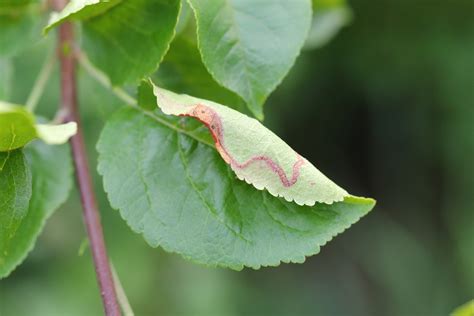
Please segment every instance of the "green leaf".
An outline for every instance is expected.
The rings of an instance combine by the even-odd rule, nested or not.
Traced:
[[[39,15],[39,5],[38,1],[21,0],[17,1],[12,1],[0,1],[0,56],[11,56],[15,55],[26,48],[37,42],[40,37],[38,30],[40,27],[41,19]]]
[[[0,101],[0,152],[16,149],[25,145],[32,140],[36,138],[37,134],[36,132],[34,118],[32,114],[23,107],[13,105],[6,103]]]
[[[16,150],[6,153],[0,153],[0,245],[0,277],[4,274],[7,262],[4,257],[8,255],[8,250],[19,227],[22,220],[27,214],[32,191],[31,175],[27,165],[26,158],[21,150]]]
[[[150,80],[142,80],[137,90],[137,101],[139,106],[146,110],[151,111],[155,109],[156,107],[156,98],[153,93],[153,86]]]
[[[245,105],[242,99],[234,93],[216,83],[203,64],[196,44],[181,36],[174,40],[169,51],[162,62],[158,71],[153,77],[159,85],[167,89],[181,93],[184,93],[206,99],[212,99],[220,103],[225,104],[242,112],[246,111]],[[153,106],[156,107],[156,101]]]
[[[127,82],[135,82],[156,70],[166,52],[173,37],[180,9],[180,0],[135,0],[133,1],[125,1],[111,9],[107,13],[91,19],[84,23],[84,45],[89,57],[94,64],[107,73],[112,83],[117,85]]]
[[[313,0],[313,10],[314,14],[311,29],[305,44],[305,48],[310,49],[315,49],[325,45],[339,32],[341,28],[349,24],[352,19],[352,12],[344,0]]]
[[[39,138],[48,144],[52,145],[65,143],[68,139],[76,133],[77,129],[77,124],[73,122],[59,125],[40,124],[36,124],[33,115],[22,106],[12,104],[0,101],[0,152],[8,151],[22,147],[34,139]]]
[[[71,0],[62,11],[58,12],[53,12],[51,15],[47,25],[44,29],[44,33],[48,32],[53,28],[70,19],[82,20],[90,18],[94,16],[99,15],[107,11],[107,10],[121,2],[123,0]]]
[[[276,87],[287,73],[293,64],[306,38],[311,21],[311,2],[307,0],[266,0],[262,1],[244,0],[189,0],[196,17],[199,46],[203,61],[209,71],[219,83],[241,96],[247,103],[251,111],[259,118],[263,118],[263,104],[268,96]]]
[[[22,262],[34,246],[37,238],[41,232],[46,221],[52,214],[67,198],[72,187],[72,166],[71,157],[68,145],[56,146],[49,146],[40,142],[35,142],[25,148],[25,153],[31,169],[32,177],[32,194],[27,213],[21,220],[19,226],[6,246],[0,247],[0,278],[5,277],[18,265]]]
[[[78,19],[83,21],[83,40],[85,49],[91,62],[107,74],[113,84],[118,85],[131,82],[136,82],[145,76],[155,71],[165,54],[174,35],[174,30],[179,16],[180,0],[136,0],[120,1],[76,0],[58,14],[53,15],[45,31],[67,20]]]
[[[160,246],[169,251],[178,253],[191,260],[208,265],[229,267],[238,270],[246,266],[256,268],[263,266],[275,266],[282,262],[303,262],[305,257],[319,252],[319,248],[371,210],[375,202],[370,199],[348,197],[342,202],[309,206],[302,206],[274,197],[265,191],[256,190],[246,183],[235,178],[229,166],[224,163],[215,149],[206,142],[199,141],[192,124],[188,129],[188,118],[168,118],[156,111],[153,113],[135,109],[122,109],[111,118],[102,132],[97,148],[99,152],[99,173],[103,176],[104,186],[112,206],[120,211],[121,215],[135,232],[143,234],[145,240],[153,247]]]
[[[348,196],[347,192],[327,178],[308,161],[297,153],[282,140],[264,126],[260,122],[241,113],[219,104],[185,95],[180,95],[154,86],[154,92],[158,106],[165,114],[179,116],[190,116],[196,118],[207,126],[213,137],[217,150],[225,162],[229,164],[239,179],[245,180],[259,190],[266,189],[273,195],[282,197],[289,201],[293,201],[301,205],[313,205],[317,202],[330,203],[341,201]]]
[[[457,308],[451,315],[452,316],[473,316],[474,314],[474,300],[472,300]]]

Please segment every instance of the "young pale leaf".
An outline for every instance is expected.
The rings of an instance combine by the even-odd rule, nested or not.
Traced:
[[[109,1],[87,0],[75,0],[61,12],[51,17],[50,24],[46,27],[45,32],[65,21],[72,19],[82,20],[84,46],[90,61],[107,74],[113,84],[118,85],[130,82],[136,82],[156,69],[164,56],[174,35],[174,29],[176,25],[180,9],[180,0],[117,0]]]
[[[69,139],[76,134],[77,130],[77,123],[73,122],[63,124],[59,125],[41,124],[37,124],[36,127],[38,137],[46,143],[50,145],[57,145],[66,143]]]
[[[8,250],[12,245],[14,237],[23,219],[28,214],[28,208],[32,192],[31,174],[27,164],[26,158],[21,150],[16,150],[5,153],[0,152],[0,277],[4,275],[8,271],[6,258],[9,254]]]
[[[169,251],[178,253],[191,260],[208,265],[241,269],[245,266],[256,268],[263,266],[275,266],[282,262],[303,262],[305,257],[319,252],[320,247],[354,223],[374,206],[374,200],[348,196],[344,201],[330,205],[317,203],[313,206],[302,206],[274,197],[265,191],[256,190],[251,186],[237,179],[212,146],[200,140],[193,127],[188,128],[189,119],[166,117],[156,111],[152,113],[136,109],[122,109],[111,118],[102,132],[97,148],[99,152],[99,172],[103,176],[104,186],[112,206],[116,208],[134,231],[143,234],[145,240],[153,247],[160,246]]]
[[[267,97],[276,87],[287,73],[293,64],[306,38],[311,22],[311,0],[265,0],[261,1],[247,0],[188,0],[195,13],[199,45],[203,61],[209,71],[219,83],[241,96],[247,103],[251,111],[259,118],[263,118],[263,104]]]
[[[39,124],[35,124],[35,120],[32,114],[23,107],[0,101],[0,152],[8,151],[22,147],[34,139],[39,138],[48,144],[52,145],[65,143],[68,139],[76,133],[77,129],[77,124],[73,122],[59,125]]]
[[[330,204],[336,201],[342,201],[349,194],[326,177],[308,161],[297,153],[277,136],[256,120],[220,104],[186,95],[179,95],[161,88],[154,86],[154,92],[158,106],[165,114],[179,116],[190,116],[199,120],[207,126],[213,137],[217,150],[226,163],[228,163],[239,178],[251,184],[259,190],[265,189],[275,196],[283,197],[288,201],[294,201],[298,204],[313,206],[317,201]]]
[[[69,149],[67,145],[57,146],[49,146],[40,142],[34,142],[24,149],[32,174],[32,194],[27,213],[21,220],[19,226],[10,238],[10,242],[0,248],[0,278],[8,276],[14,268],[24,260],[29,251],[33,248],[37,238],[41,232],[46,221],[52,214],[67,198],[72,186],[72,164]]]

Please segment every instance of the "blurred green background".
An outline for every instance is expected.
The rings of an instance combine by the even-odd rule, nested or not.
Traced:
[[[109,207],[98,175],[95,180],[110,257],[117,270],[136,315],[195,315],[200,316],[269,315],[447,315],[456,307],[474,297],[474,2],[470,0],[401,0],[383,1],[352,0],[352,22],[324,47],[304,51],[289,75],[267,102],[265,123],[293,147],[337,183],[356,195],[376,197],[378,203],[374,211],[323,248],[320,254],[307,259],[305,264],[238,272],[202,267],[146,245],[142,238],[130,231],[117,212]],[[78,250],[85,237],[78,195],[75,191],[69,200],[50,220],[29,257],[9,278],[0,281],[0,316],[44,315],[51,316],[102,315],[102,308],[89,250],[79,256]],[[79,72],[80,99],[91,164],[96,162],[95,144],[102,126],[110,113],[122,103],[85,74]],[[10,101],[24,103],[53,37],[50,37],[13,59],[14,77]],[[57,68],[40,103],[39,111],[50,118],[59,101]]]

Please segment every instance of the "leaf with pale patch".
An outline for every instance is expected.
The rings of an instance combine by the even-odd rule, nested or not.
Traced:
[[[301,205],[313,205],[317,202],[330,203],[341,201],[348,196],[347,192],[327,178],[308,161],[297,153],[281,139],[258,121],[228,107],[207,100],[196,98],[186,95],[179,95],[154,85],[153,90],[158,106],[165,114],[179,116],[192,116],[206,125],[214,138],[216,148],[223,159],[228,163],[239,178],[251,184],[259,190],[266,189],[273,195],[282,197],[289,201],[294,201]]]
[[[261,191],[236,178],[233,172],[216,151],[206,129],[197,127],[192,118],[181,118],[163,115],[158,109],[152,112],[140,109],[122,109],[109,120],[101,135],[97,146],[99,153],[99,173],[103,176],[104,186],[112,206],[118,209],[132,230],[143,235],[144,239],[153,247],[161,246],[167,251],[175,252],[193,261],[212,266],[221,266],[239,270],[245,266],[255,268],[263,266],[275,266],[283,262],[303,262],[307,256],[316,254],[327,242],[353,224],[373,208],[374,200],[349,196],[342,201],[331,204],[317,203],[313,206],[302,206],[271,195],[265,190]]]
[[[34,139],[39,138],[48,144],[55,145],[64,143],[77,132],[77,125],[74,121],[64,124],[55,125],[51,124],[36,124],[34,117],[25,107],[0,101],[0,152],[13,150],[24,146]]]

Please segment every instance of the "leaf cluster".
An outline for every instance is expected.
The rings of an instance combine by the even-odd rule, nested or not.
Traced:
[[[345,22],[340,16],[326,18],[325,35],[320,33],[307,39],[313,16],[316,21],[331,10],[347,10],[343,1],[332,2],[303,0],[269,0],[259,1],[237,0],[72,0],[61,12],[52,12],[43,32],[46,36],[63,23],[75,22],[81,29],[80,46],[68,48],[92,78],[107,86],[124,100],[124,106],[108,119],[97,146],[99,157],[98,169],[111,204],[135,232],[142,234],[147,243],[203,264],[240,270],[244,267],[276,266],[282,262],[303,262],[306,256],[318,253],[320,248],[371,210],[376,202],[371,199],[354,197],[333,182],[262,124],[264,103],[269,95],[281,82],[291,68],[304,45],[316,47],[329,40]],[[24,107],[0,102],[0,278],[8,275],[32,247],[46,220],[67,198],[72,182],[71,157],[67,145],[49,146],[63,143],[77,132],[75,123],[59,125],[37,124],[33,113]],[[17,34],[33,33],[44,9],[39,2],[26,0],[19,2],[4,1],[0,6],[1,55],[8,57],[32,42]],[[128,92],[136,90],[134,97]]]

